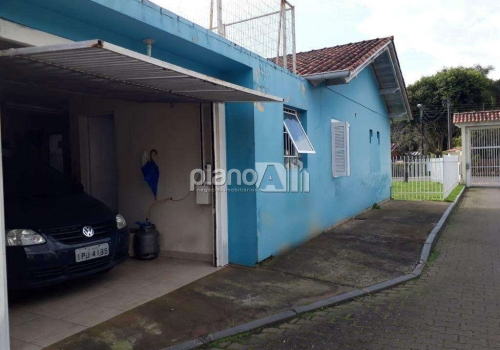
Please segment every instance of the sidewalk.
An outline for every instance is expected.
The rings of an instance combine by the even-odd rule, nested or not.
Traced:
[[[448,206],[448,203],[430,202],[388,202],[379,210],[372,210],[321,235],[297,249],[258,268],[249,268],[230,266],[186,286],[182,288],[64,340],[47,348],[71,350],[144,349],[157,350],[247,322],[269,316],[322,299],[409,273],[415,266],[419,259],[423,243]]]
[[[450,217],[426,269],[420,278],[394,288],[341,305],[304,315],[255,333],[234,339],[209,345],[205,348],[232,349],[265,349],[280,350],[312,348],[317,349],[424,349],[500,349],[500,343],[500,254],[500,189],[487,189],[471,188],[465,192],[464,197]]]

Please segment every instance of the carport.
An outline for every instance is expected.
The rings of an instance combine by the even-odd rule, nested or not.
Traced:
[[[189,191],[189,175],[193,169],[226,169],[225,153],[226,145],[224,102],[282,102],[280,98],[233,84],[98,40],[87,41],[51,46],[17,48],[0,51],[0,85],[2,96],[2,111],[13,119],[27,116],[27,121],[49,117],[63,120],[62,127],[44,131],[49,137],[47,158],[51,167],[70,174],[79,179],[87,192],[125,216],[131,228],[134,221],[150,217],[160,232],[161,258],[150,262],[128,262],[110,277],[94,277],[85,288],[91,300],[101,296],[101,307],[103,298],[126,298],[135,277],[140,273],[146,280],[150,275],[157,281],[170,278],[175,271],[187,277],[178,281],[175,286],[192,281],[228,263],[227,230],[227,200],[225,188],[221,188],[208,198],[201,198]],[[141,166],[154,149],[158,152],[155,158],[162,175],[159,183],[158,204],[153,207],[155,200],[146,184],[142,181]],[[34,305],[33,310],[67,310],[64,304],[58,303],[58,298],[64,299],[64,289],[47,298],[47,305]],[[132,297],[120,310],[148,301],[147,295],[143,298]],[[6,295],[5,258],[2,254],[0,261],[3,290]],[[56,327],[65,329],[64,319],[54,315]],[[5,250],[5,232],[0,233],[0,249]],[[169,293],[168,287],[148,297]],[[33,317],[22,311],[15,318]],[[73,314],[80,313],[91,308],[82,306],[82,310],[75,309]],[[78,331],[78,327],[69,328],[67,335]],[[2,214],[0,224],[3,230],[6,221]],[[109,317],[120,314],[107,309]],[[7,318],[7,305],[3,303],[4,315]],[[145,288],[139,281],[134,288]],[[108,292],[94,295],[95,290]]]

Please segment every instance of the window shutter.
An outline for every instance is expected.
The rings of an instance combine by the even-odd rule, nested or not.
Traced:
[[[332,173],[333,177],[350,176],[349,133],[349,126],[348,122],[343,122],[331,119],[331,124],[332,146]]]

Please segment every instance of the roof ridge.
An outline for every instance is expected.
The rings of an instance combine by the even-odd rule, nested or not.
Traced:
[[[465,114],[482,113],[486,113],[499,112],[500,114],[500,109],[496,109],[494,110],[478,111],[469,111],[459,112],[455,112],[454,115],[457,114]]]
[[[384,47],[393,43],[394,36],[389,37],[378,38],[348,43],[330,47],[301,52],[296,54],[297,61],[296,62],[297,74],[304,76],[314,74],[325,72],[342,71],[351,71],[362,65],[368,59]],[[287,58],[291,56],[287,55]]]
[[[296,55],[310,53],[312,52],[325,50],[327,49],[338,48],[346,46],[364,43],[371,42],[379,40],[385,40],[389,39],[394,42],[394,36],[390,36],[388,37],[376,38],[372,39],[368,39],[360,41],[353,42],[331,46],[316,49],[308,50],[310,51],[305,51],[297,52]]]
[[[453,115],[453,122],[457,124],[460,123],[488,122],[495,121],[500,121],[500,109],[495,110],[481,111],[470,111],[455,113]]]

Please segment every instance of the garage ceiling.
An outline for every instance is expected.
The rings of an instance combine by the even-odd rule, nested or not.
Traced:
[[[283,102],[281,98],[230,83],[202,74],[99,40],[86,41],[59,45],[11,49],[0,51],[0,80],[15,82],[48,89],[99,96],[109,98],[130,100],[144,102],[255,102]]]

